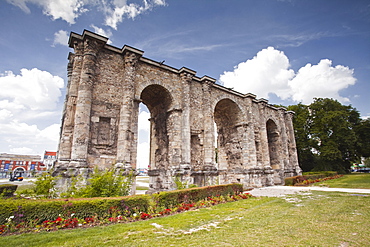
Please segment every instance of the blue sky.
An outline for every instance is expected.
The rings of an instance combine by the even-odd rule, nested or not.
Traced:
[[[198,76],[208,75],[226,86],[241,92],[257,94],[257,98],[267,98],[271,104],[292,105],[300,102],[310,104],[315,96],[334,98],[359,110],[362,117],[370,117],[370,1],[366,0],[188,0],[113,0],[2,0],[0,7],[0,153],[42,154],[46,150],[54,151],[57,147],[61,114],[65,95],[67,56],[71,49],[66,45],[70,31],[81,34],[85,28],[108,37],[112,45],[120,47],[126,44],[145,51],[144,56],[167,64],[176,68],[187,67],[196,71]],[[147,132],[147,125],[141,124],[141,133]],[[148,116],[143,112],[140,118],[144,119]]]

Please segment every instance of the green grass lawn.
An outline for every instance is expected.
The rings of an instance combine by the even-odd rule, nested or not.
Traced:
[[[148,186],[138,186],[137,185],[136,190],[148,190],[149,188],[149,176],[137,176],[136,179],[137,182],[146,183],[148,183]]]
[[[149,176],[137,176],[136,179],[137,182],[142,182],[149,183]]]
[[[154,246],[295,246],[369,246],[370,240],[370,195],[333,192],[324,192],[312,191],[280,198],[255,198],[222,204],[209,208],[205,208],[165,217],[123,224],[116,224],[91,228],[83,228],[50,232],[32,233],[0,237],[4,246]],[[370,188],[370,174],[349,174],[341,178],[324,182],[324,186],[350,188]]]
[[[137,185],[136,190],[148,190],[149,188],[150,187],[142,186],[138,186]]]
[[[351,174],[347,174],[340,178],[326,181],[318,183],[313,184],[313,186],[325,186],[333,188],[353,188],[370,189],[370,174],[362,173],[353,173]]]
[[[35,233],[1,237],[2,243],[6,243],[6,246],[156,246],[342,246],[367,246],[370,241],[370,209],[370,196],[360,196],[343,193],[314,192],[298,195],[292,195],[286,198],[256,198],[223,204],[208,208],[200,209],[166,217],[124,224],[118,224],[85,229],[63,230],[52,232]]]
[[[32,184],[25,184],[27,185],[20,184],[22,185],[18,185],[17,190],[17,192],[22,192],[20,191],[28,189],[32,189],[36,186]]]

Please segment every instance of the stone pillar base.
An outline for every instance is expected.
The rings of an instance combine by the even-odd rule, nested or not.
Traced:
[[[149,190],[145,193],[147,194],[151,194],[156,193],[162,191],[172,190],[176,189],[176,186],[172,178],[175,174],[171,170],[161,169],[153,169],[148,171],[149,179]]]
[[[237,183],[243,184],[243,188],[246,190],[252,188],[257,188],[274,185],[274,170],[270,167],[261,168],[253,167],[254,168],[245,169],[221,170],[219,170],[219,178],[220,184],[224,184]]]
[[[82,178],[79,185],[83,186],[87,184],[87,181],[93,171],[93,169],[88,167],[86,161],[80,160],[82,161],[60,161],[55,165],[55,169],[53,173],[52,172],[52,176],[57,177],[56,182],[56,186],[55,186],[60,193],[66,192],[67,190],[70,186],[73,178],[79,176]]]
[[[138,174],[138,172],[134,169],[132,167],[129,163],[124,164],[122,163],[117,163],[114,165],[115,173],[116,175],[121,176],[132,176],[131,179],[132,179],[131,182],[130,195],[135,195],[136,193],[136,179],[135,179]]]

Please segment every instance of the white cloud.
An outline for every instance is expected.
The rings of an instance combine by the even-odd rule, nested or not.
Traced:
[[[28,1],[26,0],[7,0],[8,3],[13,4],[13,5],[18,7],[26,13],[30,14],[29,13],[31,12],[29,8],[28,9],[26,2]]]
[[[27,5],[28,4],[34,4],[40,6],[43,10],[43,14],[49,16],[54,20],[61,19],[70,24],[74,24],[80,15],[91,10],[95,6],[97,11],[102,11],[105,16],[105,25],[109,26],[117,30],[117,26],[125,17],[133,19],[137,16],[145,12],[150,11],[153,7],[160,6],[165,6],[166,4],[165,0],[143,0],[141,4],[129,3],[128,5],[127,0],[115,0],[111,1],[101,0],[7,0],[7,2],[22,9],[26,14],[31,12]]]
[[[126,0],[114,0],[112,4],[104,3],[104,7],[106,14],[105,25],[109,26],[116,30],[117,30],[117,25],[122,22],[125,17],[133,19],[137,16],[145,12],[150,10],[156,6],[165,6],[166,4],[164,0],[144,0],[142,5],[132,3],[128,4]]]
[[[0,134],[2,141],[1,145],[0,143],[1,152],[11,153],[28,154],[42,154],[46,150],[57,150],[57,146],[59,138],[59,134],[60,124],[54,124],[44,129],[40,130],[37,125],[30,125],[26,123],[20,123],[13,119],[9,119],[9,123],[0,123]]]
[[[30,9],[28,7],[26,3],[39,5],[43,9],[43,13],[46,15],[51,16],[53,20],[60,19],[64,20],[70,24],[75,24],[75,19],[79,17],[83,13],[88,11],[88,9],[84,7],[86,3],[95,1],[81,0],[6,0],[10,3],[22,9],[25,13],[30,13]]]
[[[53,46],[55,46],[56,44],[65,45],[63,46],[68,46],[68,42],[69,38],[68,32],[63,30],[60,30],[54,34],[54,39]]]
[[[7,71],[3,74],[0,74],[0,109],[0,140],[1,138],[0,149],[1,152],[11,152],[35,154],[40,154],[46,149],[55,149],[59,138],[59,124],[55,123],[54,119],[59,122],[62,109],[58,109],[57,105],[60,99],[61,93],[60,89],[64,87],[64,82],[62,78],[52,75],[48,72],[34,68],[30,70],[26,69],[21,69],[20,75],[16,75],[11,71]]]
[[[332,67],[332,61],[327,59],[323,59],[316,65],[307,64],[305,67],[300,68],[294,79],[289,82],[289,85],[292,91],[291,96],[294,101],[301,101],[304,103],[310,103],[313,97],[322,98],[334,98],[341,102],[349,102],[349,99],[339,95],[339,92],[351,85],[355,84],[356,80],[353,76],[353,71],[347,67],[339,65]]]
[[[323,98],[333,98],[343,103],[349,101],[348,98],[340,96],[339,92],[351,85],[354,85],[356,80],[353,74],[353,70],[341,65],[332,67],[332,62],[327,59],[323,59],[316,65],[309,64],[299,69],[297,73],[290,69],[289,60],[284,53],[270,47],[261,51],[252,59],[241,63],[235,67],[234,71],[226,72],[220,76],[220,81],[226,87],[230,87],[237,91],[244,93],[252,93],[260,97],[268,99],[268,94],[273,93],[284,100],[291,100],[305,104],[310,104],[314,98],[322,97]]]
[[[16,154],[24,154],[26,155],[34,153],[34,150],[30,148],[26,147],[20,147],[16,148],[11,148],[9,153]]]
[[[138,121],[138,130],[150,131],[150,120],[149,122],[150,117],[150,113],[145,111],[141,111],[139,114]]]
[[[294,70],[289,69],[290,65],[288,59],[283,52],[276,50],[272,47],[268,47],[267,49],[263,49],[252,59],[241,63],[235,67],[234,71],[228,72],[224,72],[224,74],[220,76],[220,80],[224,85],[226,87],[234,88],[234,90],[244,93],[249,93],[257,94],[258,97],[267,98],[270,92],[278,93],[283,95],[287,94],[287,83],[294,75]]]
[[[40,131],[39,136],[40,138],[44,140],[48,139],[50,141],[54,141],[59,139],[60,127],[61,127],[60,124],[53,124]]]
[[[6,71],[5,74],[0,74],[0,101],[8,100],[9,104],[14,104],[18,107],[23,106],[32,110],[47,110],[54,109],[58,100],[61,95],[60,89],[64,87],[64,80],[60,77],[51,75],[49,72],[39,70],[35,68],[30,70],[25,69],[21,69],[21,75],[14,75],[12,71]]]
[[[3,122],[7,121],[9,119],[13,116],[12,112],[6,109],[1,109],[0,112],[0,123]]]

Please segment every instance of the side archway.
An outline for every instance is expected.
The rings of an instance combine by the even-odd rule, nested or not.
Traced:
[[[272,169],[276,170],[281,168],[279,157],[280,153],[280,136],[277,125],[276,124],[273,120],[269,119],[266,124],[267,134],[270,163]]]

